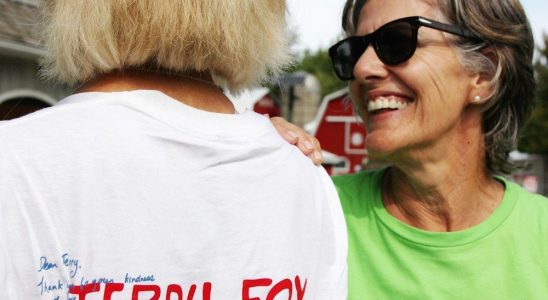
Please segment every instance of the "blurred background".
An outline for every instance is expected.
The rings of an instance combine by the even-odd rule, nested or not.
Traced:
[[[324,166],[330,174],[353,173],[364,169],[378,167],[380,163],[369,160],[365,146],[366,131],[353,111],[347,95],[346,84],[335,78],[327,52],[328,47],[342,37],[340,19],[345,0],[288,0],[289,8],[288,36],[295,63],[283,74],[264,86],[235,95],[230,95],[239,111],[250,109],[272,116],[281,116],[304,128],[320,140],[324,153]],[[40,81],[38,71],[40,59],[45,55],[38,33],[41,28],[38,0],[0,0],[0,121],[13,119],[52,105],[73,91],[68,87]],[[511,158],[525,166],[511,178],[529,190],[548,195],[548,17],[548,0],[521,0],[532,25],[536,41],[535,69],[538,81],[537,105],[520,141],[518,151],[511,153]]]

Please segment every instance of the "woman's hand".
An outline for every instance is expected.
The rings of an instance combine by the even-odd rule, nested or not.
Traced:
[[[270,120],[280,135],[289,143],[295,145],[307,156],[317,165],[321,164],[323,160],[321,153],[321,147],[319,141],[315,137],[310,135],[301,128],[291,123],[280,117],[274,117],[269,119]]]

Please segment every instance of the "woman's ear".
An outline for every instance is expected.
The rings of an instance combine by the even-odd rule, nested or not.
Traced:
[[[493,91],[493,78],[494,74],[490,72],[479,72],[472,77],[471,86],[469,98],[469,104],[479,105],[483,104],[489,100],[492,95]],[[491,47],[487,47],[481,50],[481,52],[484,56],[491,61],[495,67],[498,63],[498,57],[495,50]]]

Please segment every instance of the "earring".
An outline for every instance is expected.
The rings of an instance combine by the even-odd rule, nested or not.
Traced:
[[[481,101],[481,97],[478,95],[476,95],[473,100],[474,103],[479,103]]]

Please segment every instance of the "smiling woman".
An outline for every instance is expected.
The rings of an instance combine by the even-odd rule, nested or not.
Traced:
[[[531,194],[500,176],[513,170],[508,155],[516,146],[518,135],[531,112],[535,85],[532,63],[534,46],[530,25],[518,0],[475,1],[469,0],[347,0],[342,23],[348,37],[332,47],[330,51],[335,70],[341,79],[348,80],[351,97],[367,128],[366,145],[370,156],[387,164],[385,168],[334,178],[345,211],[349,237],[349,299],[543,299],[548,293],[548,239],[548,200],[540,195]]]

